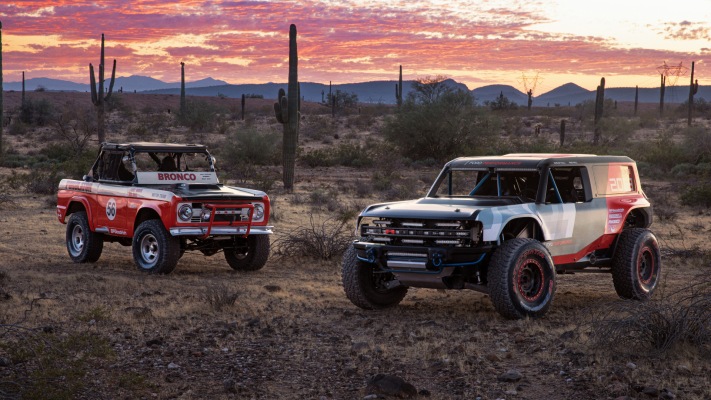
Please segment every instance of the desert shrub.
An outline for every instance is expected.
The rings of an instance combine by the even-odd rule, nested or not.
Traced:
[[[599,126],[601,133],[602,142],[609,144],[618,145],[625,144],[631,139],[633,134],[638,127],[638,123],[632,119],[624,117],[608,117],[600,119]]]
[[[27,125],[20,120],[18,119],[13,119],[12,123],[7,127],[7,133],[12,136],[23,136],[28,132],[28,128]]]
[[[325,167],[337,165],[352,167],[364,167],[372,164],[373,156],[372,151],[365,146],[352,143],[342,143],[335,147],[313,150],[301,156],[300,160],[310,167]]]
[[[49,171],[33,170],[27,176],[27,181],[25,185],[25,188],[27,192],[35,194],[41,194],[48,195],[56,193],[60,179],[57,175],[56,171]]]
[[[689,155],[682,145],[676,143],[673,139],[671,132],[664,132],[656,139],[638,143],[634,146],[630,146],[628,150],[628,155],[639,162],[646,162],[645,175],[650,176],[661,175],[665,175],[670,172],[672,168],[678,164],[690,161]]]
[[[206,289],[204,295],[204,299],[213,310],[219,312],[226,308],[234,305],[240,294],[225,286],[213,286]]]
[[[207,131],[211,130],[214,128],[217,115],[221,112],[219,109],[206,102],[201,100],[188,98],[186,101],[185,113],[179,115],[178,120],[180,124],[189,128],[194,132]]]
[[[669,295],[658,295],[648,302],[622,301],[606,305],[599,313],[591,313],[589,323],[582,325],[590,329],[590,337],[595,348],[627,355],[659,355],[672,350],[677,346],[685,344],[711,356],[711,283],[708,279]]]
[[[20,109],[20,118],[23,123],[32,125],[43,126],[51,121],[55,112],[51,102],[45,99],[34,100],[28,97]]]
[[[325,138],[332,138],[338,133],[338,126],[336,120],[335,120],[329,116],[323,115],[314,115],[306,118],[300,129],[300,134],[305,138],[317,141],[321,141]]]
[[[392,118],[387,119],[383,131],[387,140],[395,146],[402,156],[415,160],[429,159],[433,158],[441,162],[448,160],[464,153],[476,154],[491,135],[490,131],[483,129],[481,122],[477,117],[472,96],[468,93],[457,91],[449,91],[435,97],[427,102],[408,99]]]
[[[220,157],[220,162],[224,168],[240,168],[246,163],[254,165],[279,165],[281,162],[281,135],[277,132],[272,131],[268,132],[261,132],[254,128],[246,128],[231,135],[222,143],[217,153]]]
[[[272,246],[277,257],[305,257],[324,260],[330,260],[341,256],[349,246],[352,238],[350,226],[346,226],[346,222],[333,219],[326,219],[318,222],[311,213],[308,226],[300,226],[287,232],[278,235]]]
[[[336,161],[330,149],[315,149],[304,154],[298,159],[304,163],[308,166],[312,168],[321,167],[327,167],[335,165]]]
[[[711,207],[711,184],[707,183],[702,183],[690,186],[684,189],[681,194],[680,197],[682,204],[689,206],[702,206],[706,208]]]
[[[688,163],[682,163],[675,166],[671,169],[671,175],[678,177],[684,177],[696,174],[696,166],[692,164]]]
[[[704,161],[708,162],[711,161],[711,131],[705,127],[697,126],[685,127],[681,132],[684,137],[683,146],[684,150],[688,153],[688,157],[690,157],[691,162],[695,164]]]
[[[87,391],[88,381],[85,377],[107,360],[114,358],[114,353],[108,340],[101,336],[87,332],[77,333],[71,332],[55,333],[55,328],[47,327],[40,332],[17,325],[0,325],[0,335],[4,338],[0,343],[0,348],[9,360],[9,366],[3,368],[3,379],[1,391],[3,398],[64,399],[92,397]]]

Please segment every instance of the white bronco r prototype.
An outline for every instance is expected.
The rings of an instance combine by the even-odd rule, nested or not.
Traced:
[[[660,278],[661,260],[657,239],[648,228],[652,222],[651,205],[641,187],[635,162],[628,157],[573,154],[511,154],[497,157],[469,157],[455,159],[446,164],[426,196],[417,200],[377,204],[366,207],[357,220],[356,234],[358,238],[344,256],[342,278],[346,295],[356,305],[367,310],[397,305],[405,296],[409,287],[448,289],[471,289],[489,294],[495,309],[507,318],[539,317],[545,314],[554,299],[557,274],[580,272],[598,272],[611,274],[616,292],[621,298],[643,300],[651,296]]]

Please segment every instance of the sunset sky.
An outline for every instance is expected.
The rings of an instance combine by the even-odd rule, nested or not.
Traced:
[[[523,90],[522,75],[541,78],[536,95],[571,81],[592,90],[605,75],[608,87],[634,86],[649,87],[659,86],[657,67],[663,64],[688,66],[696,60],[696,74],[701,85],[711,85],[711,0],[666,2],[645,0],[603,0],[584,2],[569,0],[467,0],[394,0],[186,1],[145,0],[130,1],[4,0],[0,4],[2,28],[4,81],[20,81],[23,69],[28,77],[48,77],[88,83],[88,63],[98,64],[101,32],[106,35],[106,64],[117,58],[117,76],[142,75],[173,82],[180,79],[180,61],[185,61],[187,81],[211,77],[233,83],[286,82],[287,74],[289,24],[295,23],[298,31],[299,77],[303,82],[342,83],[397,79],[398,65],[402,64],[405,80],[430,75],[445,75],[474,88],[490,84],[508,84]],[[688,73],[676,83],[688,85]]]

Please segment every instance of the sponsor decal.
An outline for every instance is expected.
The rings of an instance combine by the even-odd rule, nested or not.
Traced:
[[[109,220],[113,221],[115,219],[117,212],[117,208],[116,201],[114,198],[110,198],[107,203],[106,208],[106,214]]]
[[[111,234],[119,235],[123,235],[123,236],[127,235],[127,234],[126,230],[111,228],[109,230]]]

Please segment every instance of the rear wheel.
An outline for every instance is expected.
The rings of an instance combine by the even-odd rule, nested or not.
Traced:
[[[356,250],[351,246],[344,255],[342,269],[342,280],[345,293],[349,300],[358,307],[365,309],[380,309],[394,306],[400,303],[407,293],[408,289],[405,285],[392,288],[387,288],[387,283],[393,279],[392,274],[377,272],[374,264],[362,261],[357,258]]]
[[[247,237],[247,251],[237,251],[234,249],[224,249],[225,258],[232,269],[242,271],[255,271],[261,269],[266,264],[270,251],[270,239],[268,235],[252,235]]]
[[[72,260],[77,263],[91,263],[95,262],[99,259],[103,249],[103,236],[98,233],[92,232],[89,226],[88,218],[85,211],[72,213],[67,223],[66,236],[66,244],[68,252]]]
[[[641,228],[624,229],[620,234],[613,262],[612,272],[615,289],[618,295],[625,299],[646,300],[650,298],[656,287],[661,274],[661,257],[657,239],[651,231]]]
[[[513,319],[520,319],[526,317],[536,318],[544,315],[552,302],[555,291],[555,268],[551,257],[547,249],[539,242],[533,239],[523,238],[517,238],[506,241],[495,251],[489,264],[488,277],[489,294],[496,310],[505,317]]]
[[[139,270],[145,271],[151,273],[166,274],[171,272],[175,267],[180,257],[180,240],[170,235],[163,225],[161,220],[146,220],[140,224],[135,232],[133,240],[133,254],[134,260]]]

